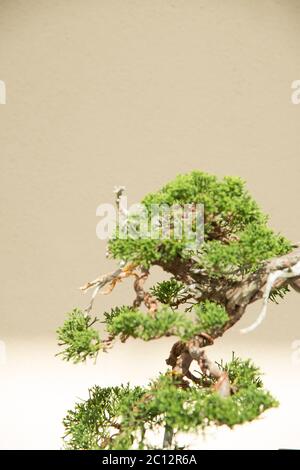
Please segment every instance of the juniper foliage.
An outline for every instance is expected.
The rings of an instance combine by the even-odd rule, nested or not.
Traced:
[[[76,308],[73,311],[67,314],[67,318],[64,323],[63,326],[57,329],[58,343],[59,346],[63,346],[65,348],[57,355],[62,355],[62,358],[67,361],[72,361],[76,363],[84,361],[88,358],[96,358],[102,347],[99,332],[91,326],[97,321],[97,318],[92,319],[89,315],[85,315],[80,309]]]
[[[230,377],[236,388],[235,394],[225,399],[210,390],[195,385],[187,389],[182,389],[171,374],[162,374],[145,388],[124,386],[103,388],[96,386],[89,390],[89,399],[76,404],[74,410],[69,410],[64,421],[66,432],[64,440],[66,449],[89,450],[112,449],[121,450],[135,448],[152,448],[150,431],[166,425],[172,428],[176,435],[180,432],[196,432],[204,429],[209,425],[225,425],[229,427],[254,419],[263,411],[271,407],[278,406],[278,402],[267,392],[263,390],[259,371],[250,360],[244,361],[238,358],[233,357],[232,361],[222,367],[229,372]]]
[[[268,218],[262,211],[246,189],[244,181],[237,177],[226,177],[220,180],[215,176],[198,171],[194,171],[186,175],[180,175],[157,192],[147,195],[142,202],[147,208],[151,216],[153,205],[194,204],[203,204],[205,209],[205,224],[204,243],[199,252],[191,250],[189,242],[185,239],[173,239],[159,240],[143,238],[119,238],[118,234],[109,242],[109,251],[114,258],[132,261],[148,267],[162,262],[171,261],[179,257],[186,258],[197,255],[200,268],[207,270],[210,275],[218,276],[232,272],[240,271],[256,270],[260,262],[271,257],[287,253],[291,250],[291,243],[280,235],[273,232],[267,225]]]

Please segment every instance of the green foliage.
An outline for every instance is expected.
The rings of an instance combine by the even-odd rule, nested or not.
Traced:
[[[247,224],[255,222],[258,223],[264,221],[264,217],[255,201],[251,197],[245,188],[245,184],[240,178],[234,177],[226,177],[222,180],[218,180],[216,176],[197,171],[184,175],[179,175],[173,180],[156,193],[149,194],[144,198],[143,202],[148,208],[153,204],[179,204],[200,203],[204,205],[205,209],[206,219],[210,218],[211,220],[216,217],[230,225],[230,229],[235,232],[244,228]]]
[[[223,275],[238,270],[242,271],[254,269],[263,261],[273,256],[284,254],[291,250],[291,244],[281,236],[276,234],[267,227],[267,217],[262,213],[257,204],[249,194],[245,187],[245,183],[239,178],[233,177],[226,177],[220,180],[215,176],[198,171],[194,171],[189,174],[179,176],[155,193],[147,195],[142,202],[151,213],[153,205],[164,204],[171,206],[175,204],[203,204],[205,215],[205,243],[201,251],[183,236],[182,239],[152,239],[146,238],[130,239],[122,239],[117,236],[109,242],[109,251],[114,258],[132,261],[148,267],[153,264],[166,263],[177,258],[188,259],[195,256],[199,259],[199,266],[208,270],[211,275]]]
[[[130,336],[134,338],[139,338],[147,341],[156,338],[173,335],[178,337],[183,340],[191,339],[194,335],[204,332],[210,334],[217,329],[222,327],[228,320],[228,315],[223,307],[213,302],[208,301],[198,304],[195,308],[195,320],[188,314],[173,310],[169,307],[163,306],[156,312],[155,317],[137,310],[130,308],[124,308],[116,315],[112,317],[107,326],[108,332],[116,336],[120,334],[125,337]]]
[[[150,239],[133,239],[129,238],[125,239],[119,238],[109,240],[108,245],[109,251],[113,258],[134,262],[148,268],[163,259],[165,262],[173,260],[177,257],[188,258],[190,251],[186,248],[189,246],[189,242],[184,239],[183,240],[169,239],[162,240]]]
[[[120,306],[122,307],[117,307],[113,308],[108,312],[104,312],[105,323],[108,325],[112,324],[115,318],[124,312],[127,312],[129,308],[130,309],[133,307],[127,306]]]
[[[262,388],[263,384],[261,378],[261,373],[259,368],[254,365],[250,359],[244,360],[237,357],[233,353],[231,362],[224,365],[222,361],[219,365],[219,368],[227,372],[229,377],[230,382],[232,386],[238,388],[236,389],[246,388],[250,385],[254,385],[258,388]]]
[[[280,299],[283,299],[288,292],[290,292],[290,290],[289,286],[282,286],[279,288],[273,288],[269,296],[269,299],[277,304],[278,304]]]
[[[211,334],[217,329],[222,327],[228,320],[228,316],[224,308],[213,302],[206,301],[195,306],[194,312],[188,314],[184,312],[174,311],[168,306],[163,306],[156,312],[155,317],[128,306],[117,307],[104,314],[107,331],[113,336],[121,335],[122,338],[130,337],[142,339],[146,341],[164,336],[178,336],[181,340],[186,340],[192,338],[196,334],[203,332]],[[63,359],[69,361],[76,363],[85,361],[88,358],[96,358],[99,352],[103,347],[97,330],[91,327],[97,321],[96,317],[92,320],[90,316],[86,315],[80,309],[75,309],[68,314],[63,326],[57,329],[59,345],[65,348],[57,355],[62,355]]]
[[[174,311],[167,307],[163,307],[156,312],[155,318],[138,310],[128,309],[123,311],[117,316],[112,321],[107,327],[108,330],[111,334],[116,335],[130,336],[134,338],[139,338],[147,341],[155,338],[159,338],[165,335],[175,335],[182,337],[187,329],[192,327],[192,322],[183,313]]]
[[[176,279],[171,279],[171,280],[159,282],[150,289],[151,294],[158,299],[161,303],[171,305],[176,304],[176,301],[184,298],[185,286],[180,282],[176,281]]]
[[[211,334],[224,326],[229,319],[228,315],[225,309],[220,305],[216,303],[208,301],[204,301],[194,306],[194,310],[201,326],[202,331],[206,332]]]
[[[67,318],[62,327],[58,328],[57,331],[59,346],[65,346],[64,350],[57,355],[62,355],[63,359],[67,361],[72,361],[75,363],[85,361],[87,357],[96,358],[98,353],[101,348],[101,344],[98,331],[90,327],[97,321],[96,317],[92,320],[90,316],[85,314],[79,309],[75,308],[73,311],[67,314]]]
[[[234,273],[254,271],[258,268],[261,262],[274,256],[283,255],[291,250],[291,244],[280,235],[276,235],[268,228],[262,225],[249,225],[240,235],[239,240],[226,244],[216,240],[209,241],[205,243],[202,249],[202,255],[199,259],[199,265],[204,268],[213,276],[222,276],[228,274]]]
[[[90,396],[87,401],[76,405],[74,411],[69,411],[64,421],[66,432],[66,447],[70,449],[114,449],[147,448],[151,447],[147,441],[147,431],[165,425],[170,427],[176,432],[181,431],[185,432],[203,429],[212,424],[232,426],[254,419],[267,409],[279,405],[267,391],[263,390],[259,371],[249,360],[245,361],[234,357],[231,362],[222,367],[229,372],[230,379],[236,390],[234,394],[227,398],[222,398],[211,388],[205,388],[194,385],[187,388],[177,387],[177,378],[168,373],[161,376],[144,389],[136,387],[131,390],[129,386],[106,388],[94,387],[90,392]],[[118,423],[114,430],[113,423]]]
[[[89,390],[89,396],[88,400],[77,403],[74,410],[69,410],[63,421],[64,426],[66,430],[65,438],[65,448],[74,450],[98,450],[106,447],[110,437],[111,429],[118,430],[118,418],[121,413],[120,406],[125,401],[135,402],[140,398],[143,392],[139,386],[132,389],[127,385],[125,386],[101,388],[102,387],[96,386]]]

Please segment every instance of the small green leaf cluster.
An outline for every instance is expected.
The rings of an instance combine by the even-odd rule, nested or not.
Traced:
[[[249,360],[243,361],[235,357],[232,362],[221,367],[228,371],[230,378],[235,388],[235,393],[227,398],[222,398],[211,388],[205,388],[193,385],[187,388],[178,387],[176,376],[169,373],[161,375],[146,388],[115,387],[105,388],[95,387],[90,390],[90,398],[85,402],[77,404],[74,411],[69,411],[64,421],[66,432],[66,447],[70,449],[113,449],[152,448],[147,441],[147,430],[155,429],[159,426],[168,426],[176,432],[194,432],[213,424],[218,425],[226,425],[230,427],[254,419],[267,409],[278,405],[277,401],[268,392],[263,389],[259,371]]]
[[[91,326],[98,320],[94,317],[93,321],[90,316],[83,313],[82,310],[75,308],[73,311],[67,314],[67,318],[62,326],[57,329],[58,341],[59,346],[64,346],[64,350],[57,355],[62,355],[64,360],[76,363],[84,361],[89,357],[92,358],[96,358],[99,351],[102,347],[98,331]]]
[[[121,334],[126,337],[140,338],[146,341],[164,336],[176,336],[183,340],[187,340],[200,333],[204,332],[211,334],[218,329],[223,327],[228,320],[228,315],[223,307],[214,302],[206,301],[195,306],[194,311],[194,317],[186,313],[175,311],[168,306],[162,306],[156,313],[154,317],[141,311],[130,308],[125,308],[120,311],[118,315],[113,316],[113,317],[107,326],[108,332],[116,336]]]
[[[153,286],[150,290],[151,294],[160,302],[163,304],[173,305],[177,303],[176,302],[184,297],[185,289],[185,285],[180,282],[173,278],[166,281],[159,282]]]
[[[269,299],[277,304],[278,304],[280,299],[283,299],[290,290],[289,286],[282,286],[278,288],[273,288],[269,296]]]
[[[230,362],[224,365],[222,361],[218,365],[220,369],[227,372],[229,377],[230,382],[233,387],[237,387],[238,389],[247,387],[250,385],[254,385],[258,388],[262,388],[263,384],[261,378],[261,372],[259,368],[253,364],[253,362],[249,359],[243,360],[238,357],[236,357],[233,352],[232,357]]]
[[[229,319],[228,315],[224,307],[214,302],[208,301],[204,301],[194,306],[194,310],[196,314],[196,316],[203,331],[209,334],[213,333],[224,326]]]
[[[108,325],[109,325],[113,322],[115,318],[124,312],[126,312],[129,310],[127,309],[132,309],[132,307],[123,305],[123,306],[113,308],[109,311],[108,312],[104,312],[105,323]]]

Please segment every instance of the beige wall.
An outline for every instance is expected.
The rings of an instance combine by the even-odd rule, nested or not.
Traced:
[[[82,375],[70,365],[63,366],[52,356],[56,350],[54,330],[63,320],[65,312],[88,301],[76,289],[82,283],[111,268],[114,263],[105,259],[105,244],[96,239],[96,205],[113,200],[112,189],[115,184],[125,184],[131,202],[137,202],[145,193],[156,189],[179,173],[199,169],[221,175],[238,175],[247,180],[249,189],[269,215],[272,226],[295,241],[300,239],[299,192],[300,105],[291,105],[291,82],[300,78],[300,2],[295,0],[218,0],[88,0],[0,0],[0,80],[6,81],[7,105],[0,105],[1,289],[0,340],[5,341],[7,349],[7,365],[0,367],[5,378],[7,399],[11,398],[11,388],[26,383],[28,387],[28,400],[44,409],[48,387],[40,390],[40,403],[35,396],[42,370],[44,383],[64,380],[60,374],[64,370],[66,396],[62,406],[59,386],[51,391],[55,421],[44,430],[44,440],[34,432],[41,424],[38,417],[31,435],[26,436],[11,423],[11,432],[4,432],[0,446],[12,447],[57,446],[60,431],[55,428],[61,417],[55,415],[55,407],[61,406],[60,414],[81,393]],[[290,376],[290,388],[299,392],[299,367],[291,363],[292,342],[300,338],[299,297],[292,293],[281,306],[270,305],[268,318],[259,330],[246,337],[239,337],[239,326],[224,339],[224,353],[234,350],[256,358],[268,371],[267,379],[280,391],[278,383],[285,369]],[[163,367],[168,347],[161,345],[145,370],[145,362],[121,372],[117,368],[104,377],[101,362],[93,374],[105,382],[132,377],[142,381]],[[97,299],[96,312],[128,300],[128,284],[116,290],[112,296]],[[287,419],[296,420],[294,399],[288,395],[282,400],[290,403],[290,416],[282,412],[272,428]],[[131,343],[120,354],[133,358],[143,345]],[[258,306],[254,306],[243,321],[244,326],[257,316]],[[283,370],[277,367],[274,355],[280,357]],[[20,369],[27,370],[29,375],[20,375]],[[48,376],[45,371],[48,359],[50,364]],[[294,428],[287,420],[285,428]],[[286,445],[297,445],[291,439]],[[104,364],[111,364],[107,355]]]

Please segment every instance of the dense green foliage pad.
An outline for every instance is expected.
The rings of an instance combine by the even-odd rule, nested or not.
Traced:
[[[203,332],[210,334],[215,330],[222,327],[228,319],[228,315],[223,307],[213,302],[206,301],[199,304],[194,304],[192,312],[186,313],[171,309],[169,306],[163,306],[157,311],[155,317],[150,316],[143,312],[133,308],[124,306],[105,313],[107,331],[114,336],[121,335],[121,338],[133,337],[147,341],[165,336],[175,336],[183,340],[187,340]],[[96,324],[97,320],[85,315],[81,310],[75,308],[68,316],[63,326],[57,330],[60,345],[66,347],[61,353],[64,360],[71,361],[75,363],[85,360],[86,358],[97,357],[98,353],[102,348],[99,333],[92,325]]]
[[[276,400],[267,392],[263,389],[259,370],[248,360],[244,361],[233,357],[232,361],[224,366],[221,363],[219,367],[228,371],[230,378],[236,389],[236,393],[228,398],[222,398],[210,388],[204,388],[194,385],[187,389],[183,389],[177,386],[176,379],[169,374],[161,375],[146,388],[124,386],[103,388],[96,386],[89,391],[89,399],[76,404],[74,410],[69,410],[64,422],[66,431],[65,440],[65,448],[70,449],[114,449],[149,448],[153,447],[148,441],[150,431],[166,425],[174,429],[175,433],[184,432],[195,432],[210,425],[225,425],[232,427],[237,424],[252,420],[265,410],[278,404]]]
[[[204,236],[204,242],[199,249],[191,249],[189,240],[181,239],[154,240],[145,238],[125,239],[118,237],[118,232],[109,244],[109,250],[114,258],[136,262],[147,267],[173,260],[178,257],[185,258],[196,256],[200,267],[212,275],[219,276],[233,272],[255,270],[263,260],[289,252],[292,246],[284,237],[273,232],[267,225],[267,218],[245,188],[245,183],[238,177],[226,177],[220,180],[215,176],[198,171],[194,171],[186,175],[181,175],[157,192],[146,196],[142,202],[148,208],[150,215],[153,205],[164,204],[171,206],[175,204],[203,204],[205,213]]]

